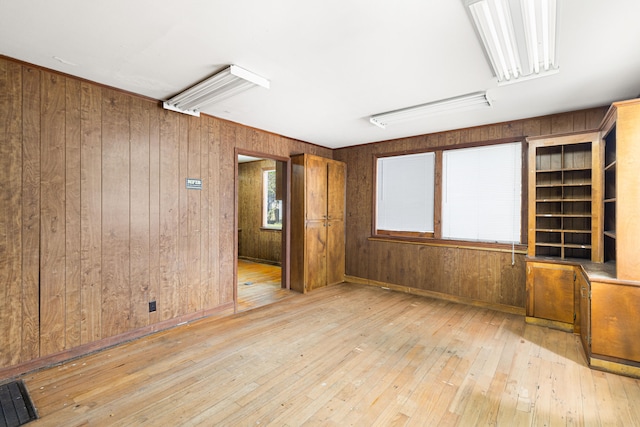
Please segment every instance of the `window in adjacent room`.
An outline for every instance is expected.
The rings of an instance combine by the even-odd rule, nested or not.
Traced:
[[[282,200],[276,200],[276,170],[272,169],[263,171],[263,205],[262,214],[263,212],[262,225],[265,228],[278,229],[282,230]]]

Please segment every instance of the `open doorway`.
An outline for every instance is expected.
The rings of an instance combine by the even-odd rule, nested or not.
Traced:
[[[236,261],[236,311],[240,312],[275,302],[291,295],[288,284],[288,229],[287,218],[289,209],[288,202],[288,180],[289,160],[255,153],[238,150],[236,154],[237,158],[236,203],[237,244]]]

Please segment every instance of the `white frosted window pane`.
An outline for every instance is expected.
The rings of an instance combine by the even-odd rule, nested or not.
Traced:
[[[377,214],[376,223],[377,229],[395,231],[433,232],[434,202],[434,177],[435,157],[434,153],[422,153],[418,154],[379,158],[377,164]]]
[[[477,241],[500,242],[520,242],[521,209],[521,143],[510,143],[489,146],[450,150],[443,152],[443,192],[442,215],[442,233],[444,238]]]

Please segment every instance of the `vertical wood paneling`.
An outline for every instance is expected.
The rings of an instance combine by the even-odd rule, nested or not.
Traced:
[[[211,212],[210,205],[211,201],[210,196],[211,187],[209,157],[210,143],[209,120],[202,122],[199,128],[200,147],[201,177],[203,181],[203,188],[200,192],[200,263],[200,280],[199,284],[200,298],[200,303],[203,310],[211,306],[208,303],[208,295],[211,284],[211,262],[210,258],[211,242],[210,236]]]
[[[109,141],[103,144],[102,158],[102,336],[113,336],[129,330],[131,321],[130,246],[129,247],[130,231],[130,132],[129,122],[131,98],[113,90],[103,89],[102,129],[103,141]]]
[[[19,362],[22,348],[22,246],[21,234],[22,230],[21,188],[22,184],[22,124],[21,120],[22,104],[22,75],[20,66],[2,61],[0,65],[0,180],[1,184],[0,189],[0,328],[2,326],[3,348],[0,358],[1,364],[14,364]]]
[[[81,313],[82,317],[81,340],[83,344],[94,342],[102,337],[102,216],[102,91],[94,85],[82,83],[81,110],[81,181],[80,185],[81,221]]]
[[[262,229],[263,189],[263,170],[275,169],[277,161],[271,160],[263,160],[238,164],[238,227],[242,230],[239,234],[239,256],[279,263],[281,259],[281,243],[282,235],[281,231],[267,230]]]
[[[81,219],[80,213],[81,207],[80,195],[81,187],[81,83],[77,80],[66,77],[65,130],[65,192],[66,196],[65,211],[65,325],[66,330],[65,348],[73,348],[81,344]]]
[[[160,130],[159,113],[158,108],[149,105],[148,109],[149,113],[149,282],[148,297],[149,301],[157,301],[160,293]],[[153,324],[159,321],[158,311],[149,313],[149,323]]]
[[[220,137],[219,156],[220,160],[219,169],[218,197],[220,198],[220,207],[218,228],[220,241],[218,257],[219,261],[220,279],[233,277],[235,257],[234,239],[235,197],[234,199],[235,188],[234,175],[236,158],[234,148],[236,144],[236,131],[244,133],[244,128],[235,126],[228,122],[223,122],[220,127]],[[220,303],[225,303],[233,301],[235,287],[235,283],[234,286],[221,287]]]
[[[178,299],[177,312],[182,313],[186,312],[188,304],[188,282],[189,278],[188,241],[189,237],[188,232],[188,215],[187,192],[185,180],[188,174],[188,163],[189,129],[188,127],[189,117],[184,115],[179,115],[179,133],[178,140],[179,146],[178,167],[179,185],[178,189],[179,215],[177,227],[178,233],[177,249],[178,265],[177,272],[178,280],[175,286]]]
[[[185,285],[187,300],[186,312],[190,313],[202,309],[201,300],[201,283],[200,279],[201,267],[201,228],[200,218],[201,212],[201,191],[195,190],[187,190],[187,245],[185,253],[186,259],[185,267],[187,274]],[[194,117],[190,117],[188,121],[188,130],[187,171],[185,177],[202,179],[201,170],[201,161],[200,120]]]
[[[178,295],[179,289],[178,262],[179,188],[180,184],[179,167],[179,116],[163,111],[160,118],[160,238],[159,242],[160,276],[159,298],[157,309],[159,313],[160,320],[166,320],[177,316],[179,312],[179,300]]]
[[[41,95],[42,99],[41,110],[41,158],[43,159],[41,167],[41,232],[40,299],[41,334],[40,339],[41,355],[54,353],[65,349],[65,297],[66,293],[65,284],[65,180],[65,78],[53,73],[44,72],[42,78]]]
[[[375,191],[372,154],[424,149],[470,142],[476,142],[506,138],[578,131],[597,127],[605,112],[605,108],[588,110],[452,131],[336,150],[333,158],[347,162],[347,202],[346,274],[378,282],[383,282],[453,295],[491,303],[523,307],[525,294],[524,255],[515,255],[515,265],[511,266],[511,253],[496,252],[458,248],[432,247],[403,243],[392,243],[369,240],[373,218],[373,205],[372,198]]]
[[[148,296],[150,277],[150,208],[150,166],[149,121],[149,103],[135,97],[132,101],[130,118],[131,134],[130,142],[131,166],[131,176],[130,183],[131,193],[130,236],[131,264],[130,268],[132,327],[136,328],[145,326],[149,323]]]
[[[220,250],[220,193],[219,189],[220,185],[220,146],[221,142],[220,130],[221,122],[207,117],[206,122],[207,135],[206,142],[208,146],[209,156],[209,168],[207,172],[208,180],[208,184],[203,190],[208,192],[209,204],[209,218],[211,218],[209,229],[209,250],[207,263],[208,277],[204,300],[205,307],[213,307],[222,303],[221,290],[222,286],[220,277],[220,260],[219,256]]]
[[[22,160],[22,303],[22,350],[20,360],[27,361],[37,357],[40,351],[39,346],[40,323],[39,300],[40,226],[40,167],[41,162],[40,151],[40,86],[41,72],[33,68],[23,67],[22,78],[23,101],[22,106]]]

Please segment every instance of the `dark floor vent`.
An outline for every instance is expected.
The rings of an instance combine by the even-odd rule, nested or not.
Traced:
[[[36,412],[25,386],[22,381],[15,381],[13,382],[0,385],[0,427],[15,427],[23,425],[37,418]]]

